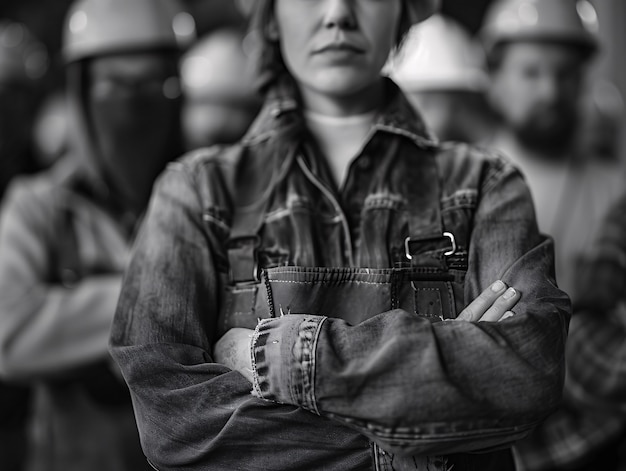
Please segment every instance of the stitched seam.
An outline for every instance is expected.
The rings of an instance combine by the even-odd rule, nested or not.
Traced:
[[[253,375],[253,395],[254,395],[260,398],[262,397],[262,392],[260,387],[259,378],[256,366],[255,352],[257,345],[260,332],[259,328],[265,320],[261,320],[257,325],[253,337],[251,347],[251,360]]]
[[[321,415],[318,409],[317,402],[315,392],[316,368],[316,356],[318,341],[321,334],[321,330],[323,325],[326,321],[328,317],[323,317],[318,324],[315,335],[312,341],[311,352],[312,357],[311,362],[311,367],[310,371],[311,381],[310,389],[311,393],[311,400],[313,408],[316,414]]]
[[[473,421],[471,429],[466,423],[456,422],[444,424],[425,424],[420,427],[388,427],[372,423],[365,422],[348,417],[330,413],[326,414],[330,418],[340,418],[345,423],[365,428],[378,437],[388,440],[392,443],[402,443],[406,440],[441,441],[448,439],[455,439],[459,437],[470,438],[474,436],[484,437],[489,436],[497,436],[503,433],[520,433],[537,426],[541,422],[534,421],[523,425],[503,426],[499,427],[491,421]],[[445,431],[443,430],[455,430],[453,431]]]
[[[454,291],[450,282],[446,282],[446,289],[448,294],[447,299],[449,307],[449,311],[452,316],[456,312],[455,308]]]
[[[297,353],[299,357],[299,365],[298,372],[300,377],[296,379],[290,389],[293,403],[302,405],[302,406],[319,414],[315,403],[313,390],[314,386],[311,382],[314,378],[314,357],[315,353],[313,349],[316,344],[315,340],[318,330],[320,321],[316,319],[305,318],[300,325],[296,343]]]
[[[390,284],[390,281],[381,282],[377,282],[357,281],[348,280],[344,282],[338,282],[334,280],[327,280],[305,281],[283,280],[271,280],[270,283],[277,283],[300,284],[317,284],[321,283],[328,284],[333,284],[339,286],[345,283],[354,284],[382,285]]]
[[[222,325],[222,329],[224,332],[227,330],[228,320],[228,313],[232,311],[232,308],[234,304],[234,296],[233,296],[229,293],[227,293],[225,297],[226,297],[226,301],[225,310],[226,315],[223,316]]]

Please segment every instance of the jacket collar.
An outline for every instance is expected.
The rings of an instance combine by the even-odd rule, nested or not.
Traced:
[[[268,91],[264,105],[257,118],[243,139],[244,145],[252,145],[272,138],[295,124],[302,124],[301,107],[296,89],[292,81],[282,80]],[[430,148],[438,146],[438,140],[427,127],[419,112],[410,104],[398,86],[390,79],[385,77],[387,93],[389,98],[377,116],[371,135],[377,132],[383,132],[401,135],[410,139],[419,147]]]

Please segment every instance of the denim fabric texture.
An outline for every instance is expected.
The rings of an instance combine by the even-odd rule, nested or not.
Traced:
[[[424,128],[423,122],[392,82],[388,83],[389,98],[341,189],[335,188],[325,163],[309,140],[295,96],[289,89],[275,88],[249,134],[238,145],[199,150],[170,165],[157,185],[126,275],[112,331],[111,350],[130,387],[145,454],[158,470],[450,470],[513,470],[509,447],[555,409],[560,401],[564,371],[564,349],[570,312],[569,298],[555,285],[552,241],[539,234],[529,192],[519,172],[504,158],[486,150],[453,144],[438,145]],[[498,278],[522,292],[514,317],[498,323],[451,322],[471,300]],[[212,360],[212,347],[222,333],[235,325],[254,329],[255,384]],[[240,233],[240,218],[261,220],[257,234]],[[454,251],[446,237],[428,237],[439,229],[454,235]]]

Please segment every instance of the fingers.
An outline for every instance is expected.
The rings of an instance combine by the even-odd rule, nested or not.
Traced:
[[[520,293],[513,288],[508,288],[502,295],[497,298],[493,304],[478,321],[495,322],[502,320],[507,313],[514,314],[511,310],[518,302],[520,298]]]
[[[484,321],[491,322],[496,322],[511,317],[516,314],[512,310],[521,297],[521,293],[513,288],[508,288],[502,281],[498,280],[485,290],[460,313],[456,320],[462,320],[472,322]]]
[[[488,309],[491,308],[495,301],[506,292],[507,288],[506,284],[499,279],[486,289],[463,310],[459,315],[456,320],[462,320],[471,322],[475,322],[481,319]]]

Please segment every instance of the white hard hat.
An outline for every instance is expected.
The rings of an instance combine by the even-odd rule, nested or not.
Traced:
[[[588,0],[499,0],[488,9],[480,34],[488,54],[498,44],[505,42],[522,41],[528,40],[535,41],[555,41],[576,44],[593,52],[598,46],[597,32],[599,28],[597,14],[594,8]]]
[[[184,10],[178,0],[78,0],[71,7],[66,17],[63,44],[63,57],[67,63],[106,54],[161,48],[184,49],[195,39],[195,23],[192,16]]]
[[[5,20],[0,22],[0,83],[28,83],[43,77],[48,69],[48,55],[45,46],[34,37],[22,23]]]
[[[432,91],[481,91],[485,89],[488,81],[484,66],[484,53],[461,24],[450,18],[437,14],[422,23],[413,26],[409,32],[401,49],[391,61],[388,73],[402,88],[409,92]]]
[[[245,35],[235,29],[222,29],[213,32],[197,41],[182,58],[181,65],[181,77],[183,89],[186,97],[192,99],[214,99],[222,101],[234,100],[238,101],[257,100],[255,77],[254,71],[248,55],[250,51],[246,48]]]

